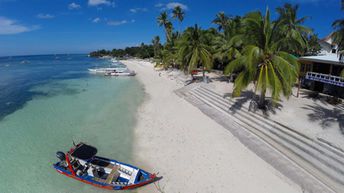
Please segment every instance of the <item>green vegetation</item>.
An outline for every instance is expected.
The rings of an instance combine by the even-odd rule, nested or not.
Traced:
[[[267,9],[265,14],[258,12],[251,12],[242,17],[240,16],[229,16],[222,12],[218,13],[212,23],[218,27],[204,30],[195,25],[195,27],[188,27],[181,33],[177,33],[173,32],[173,24],[168,17],[169,14],[165,12],[161,13],[157,20],[159,25],[164,27],[167,41],[161,49],[161,54],[154,56],[157,60],[157,65],[167,67],[172,66],[183,70],[188,73],[196,69],[200,69],[204,71],[212,68],[223,69],[225,74],[236,74],[237,77],[234,84],[233,97],[240,96],[242,90],[246,88],[250,83],[254,83],[255,87],[255,91],[260,93],[260,98],[259,107],[263,108],[266,102],[265,97],[267,92],[271,93],[273,101],[278,101],[281,93],[287,97],[291,95],[292,87],[298,78],[299,66],[296,56],[317,53],[320,49],[317,36],[313,34],[311,29],[303,25],[307,17],[297,18],[298,6],[296,5],[287,4],[276,9],[279,16],[277,20],[271,22],[269,9]],[[178,18],[176,8],[173,12],[173,18]]]
[[[158,17],[157,19],[159,26],[163,26],[165,30],[165,33],[167,42],[170,42],[172,38],[173,27],[172,23],[168,20],[168,16],[167,12],[162,12]]]
[[[112,51],[106,50],[100,50],[92,52],[90,54],[91,57],[99,57],[110,56],[118,58],[134,57],[143,58],[150,58],[156,55],[154,51],[155,49],[153,45],[146,45],[143,43],[142,42],[140,46],[128,47],[124,49],[113,49]]]
[[[142,44],[138,47],[132,47],[124,49],[115,49],[110,52],[102,50],[93,53],[94,56],[112,55],[117,57],[132,56],[143,58],[154,57],[157,66],[165,68],[172,67],[180,69],[186,73],[190,73],[194,70],[202,70],[205,78],[205,71],[213,69],[223,70],[225,75],[235,75],[233,97],[240,96],[242,90],[246,88],[249,84],[253,83],[256,93],[260,93],[260,100],[258,106],[263,109],[266,104],[265,97],[267,93],[271,94],[273,102],[277,102],[282,94],[288,98],[292,92],[292,87],[296,82],[299,75],[299,65],[296,57],[307,55],[314,55],[318,54],[320,50],[319,39],[313,30],[303,24],[309,17],[298,18],[299,5],[294,5],[287,3],[282,6],[275,9],[278,15],[277,20],[271,20],[269,8],[264,14],[258,11],[248,13],[243,16],[231,16],[227,15],[223,12],[219,12],[212,21],[216,28],[202,29],[198,25],[182,29],[182,23],[185,17],[185,12],[181,7],[177,6],[170,12],[165,11],[159,14],[157,18],[157,24],[164,29],[166,41],[162,44],[159,36],[154,37],[152,41],[152,45],[146,45]],[[334,30],[334,41],[338,43],[340,49],[344,51],[344,20],[338,20],[333,23]],[[176,32],[174,25],[179,24],[179,28]]]
[[[321,47],[319,43],[319,39],[317,35],[315,34],[310,35],[307,39],[308,45],[307,50],[304,55],[309,55],[307,56],[315,55],[319,54],[321,49]]]
[[[344,62],[344,19],[337,19],[339,20],[334,21],[332,25],[335,31],[333,33],[333,40],[338,46],[338,54],[340,55],[340,59],[338,59],[342,62]],[[344,4],[342,0],[342,2],[341,9],[344,10]],[[344,68],[341,73],[341,76],[344,77]]]
[[[279,99],[281,91],[287,98],[291,93],[293,84],[296,82],[298,71],[298,63],[297,58],[282,50],[290,49],[294,50],[294,44],[299,44],[302,43],[289,37],[294,43],[290,43],[286,47],[285,40],[280,38],[285,31],[285,25],[281,22],[272,23],[270,20],[270,11],[267,9],[264,17],[260,12],[253,12],[248,14],[244,17],[243,22],[248,31],[244,35],[246,42],[243,48],[240,56],[231,62],[227,66],[225,70],[226,74],[239,71],[238,76],[235,81],[234,87],[233,96],[240,96],[241,91],[248,86],[251,82],[255,82],[255,90],[260,92],[260,100],[259,104],[262,109],[265,105],[265,97],[267,89],[271,91],[272,98],[275,102]]]
[[[208,35],[206,31],[202,31],[196,24],[195,27],[189,27],[183,34],[180,38],[179,42],[177,44],[178,51],[177,56],[180,62],[181,66],[185,71],[190,72],[198,67],[202,67],[203,73],[203,79],[205,76],[205,70],[210,70],[213,64],[212,59],[211,49],[207,42],[207,35]]]
[[[344,19],[337,19],[339,20],[334,21],[332,25],[335,31],[333,34],[334,41],[338,46],[338,50],[342,52],[344,51]]]
[[[179,23],[180,21],[179,25],[181,26],[181,24],[184,19],[185,12],[184,12],[180,6],[176,6],[173,10],[172,12],[173,14],[173,18],[178,19]]]

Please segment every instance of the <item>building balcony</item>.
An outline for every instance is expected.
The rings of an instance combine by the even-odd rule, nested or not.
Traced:
[[[329,74],[325,74],[313,72],[307,72],[305,78],[309,80],[317,81],[328,84],[335,85],[340,87],[344,87],[344,78],[339,76],[334,76]]]

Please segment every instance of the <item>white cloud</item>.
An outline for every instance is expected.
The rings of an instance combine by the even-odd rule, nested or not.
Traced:
[[[133,8],[129,10],[131,13],[143,12],[147,12],[149,10],[146,8]]]
[[[98,17],[96,18],[95,18],[91,21],[94,23],[98,23],[102,20]]]
[[[40,19],[51,19],[55,17],[56,16],[49,14],[45,14],[41,13],[36,16],[36,17]]]
[[[165,4],[161,3],[155,4],[155,7],[160,8],[162,10],[169,10],[173,9],[178,6],[179,6],[184,10],[188,10],[188,6],[184,4],[177,2],[172,2]]]
[[[88,5],[91,6],[97,6],[102,5],[113,6],[113,7],[115,6],[115,2],[114,1],[106,0],[88,0]]]
[[[167,4],[166,5],[166,9],[173,9],[178,6],[179,6],[184,10],[188,10],[188,6],[184,4],[177,2],[171,2]]]
[[[31,27],[19,24],[14,20],[9,19],[4,17],[0,17],[0,35],[6,35],[17,34],[32,31],[40,28],[38,27],[40,26],[31,26]]]
[[[154,5],[156,6],[154,7],[160,8],[164,6],[164,4],[162,3],[158,3]]]
[[[113,21],[108,21],[107,24],[111,26],[117,26],[125,24],[129,23],[128,22],[127,20],[115,20],[117,21],[111,20]]]
[[[68,9],[72,10],[76,9],[80,9],[81,7],[82,6],[76,3],[73,2],[68,5]]]

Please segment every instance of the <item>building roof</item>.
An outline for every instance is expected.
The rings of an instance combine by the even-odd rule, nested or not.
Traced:
[[[333,37],[334,33],[333,32],[331,33],[322,39],[318,40],[321,42],[324,42],[329,44],[332,45],[333,45]]]
[[[339,61],[339,55],[337,54],[326,54],[328,55],[311,56],[304,56],[299,58],[300,61],[307,61],[323,63],[329,64],[340,65],[344,65],[344,63]]]

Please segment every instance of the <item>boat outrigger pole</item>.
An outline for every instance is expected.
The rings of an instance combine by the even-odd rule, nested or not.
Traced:
[[[76,174],[72,167],[72,166],[69,159],[69,154],[71,153],[67,152],[66,161],[69,169],[73,176],[76,176]]]

